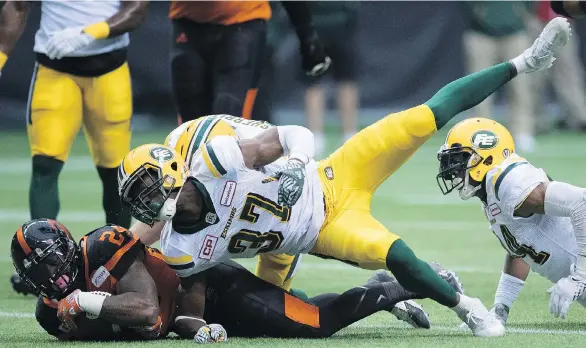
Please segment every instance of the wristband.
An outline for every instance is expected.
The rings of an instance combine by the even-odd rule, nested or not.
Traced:
[[[78,303],[80,308],[85,312],[98,317],[101,311],[103,304],[104,300],[111,294],[95,291],[97,292],[83,292],[79,293],[78,298]]]
[[[3,68],[8,58],[7,54],[3,53],[5,52],[0,51],[0,71]]]
[[[83,31],[85,33],[91,36],[96,39],[103,39],[108,37],[110,33],[110,28],[108,24],[104,21],[87,26]]]

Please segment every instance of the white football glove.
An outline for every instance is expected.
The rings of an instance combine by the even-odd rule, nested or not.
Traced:
[[[564,320],[572,302],[582,297],[586,291],[586,279],[575,273],[575,264],[571,264],[571,271],[570,275],[559,280],[555,285],[548,289],[548,293],[550,293],[550,311],[556,318],[560,317]]]
[[[212,343],[218,343],[227,341],[227,333],[223,326],[219,324],[209,324],[203,326],[199,329],[194,337],[194,341],[199,344]]]
[[[60,59],[78,50],[86,47],[96,40],[94,37],[83,32],[84,28],[82,27],[77,27],[73,28],[69,28],[56,32],[51,35],[46,47],[47,51],[46,55],[51,59]]]

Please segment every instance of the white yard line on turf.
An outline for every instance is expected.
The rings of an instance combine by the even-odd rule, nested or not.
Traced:
[[[586,335],[586,330],[553,330],[541,329],[523,328],[507,327],[507,332],[525,334],[542,334],[565,335]],[[0,311],[0,318],[18,318],[27,319],[35,317],[34,313],[18,312],[8,312]],[[389,329],[401,329],[401,327],[388,325],[375,325],[359,323],[350,325],[350,327],[355,328]],[[431,330],[455,332],[466,332],[468,331],[457,327],[439,326],[432,326]]]
[[[104,213],[99,211],[65,211],[60,213],[58,219],[64,222],[103,222],[105,218]],[[30,219],[30,214],[28,211],[20,209],[0,209],[0,221],[25,221]]]

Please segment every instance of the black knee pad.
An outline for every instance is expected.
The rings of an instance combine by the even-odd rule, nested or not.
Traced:
[[[212,114],[225,114],[237,116],[242,116],[243,107],[244,103],[244,96],[240,97],[229,93],[219,93],[214,100],[212,108]]]

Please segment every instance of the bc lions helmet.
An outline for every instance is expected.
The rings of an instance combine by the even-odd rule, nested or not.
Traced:
[[[35,219],[27,222],[18,228],[12,240],[11,247],[11,256],[18,275],[34,292],[49,298],[58,300],[66,296],[71,291],[80,267],[81,262],[79,248],[69,232],[63,225],[56,221],[47,219]]]
[[[468,199],[473,196],[479,190],[488,171],[501,163],[515,151],[515,146],[513,138],[508,130],[502,125],[494,120],[483,118],[471,118],[459,122],[451,128],[437,155],[440,165],[439,172],[436,178],[443,195],[447,194],[455,189],[459,189],[461,198]]]
[[[172,148],[158,144],[146,144],[131,150],[124,158],[119,167],[118,178],[119,194],[123,203],[136,219],[152,226],[155,221],[170,221],[176,213],[176,199],[187,178],[187,169],[183,158]],[[177,192],[175,196],[171,197],[173,192]]]

